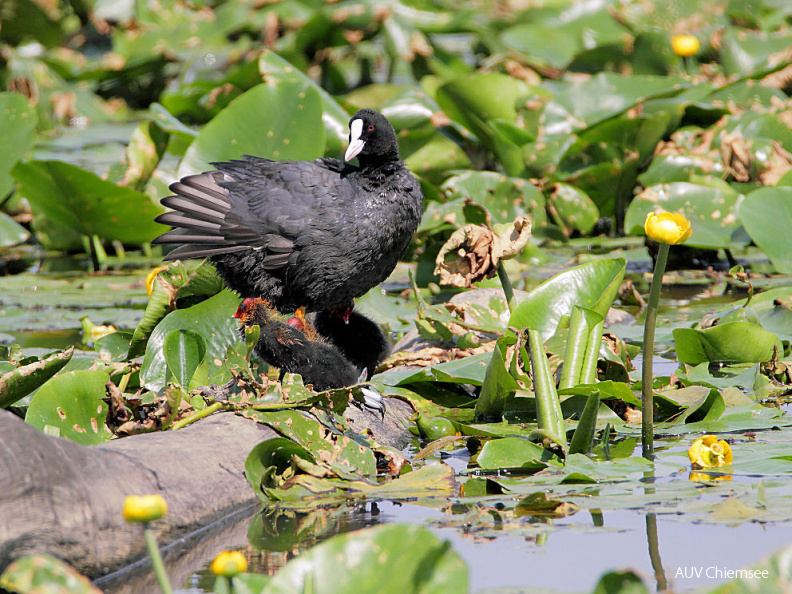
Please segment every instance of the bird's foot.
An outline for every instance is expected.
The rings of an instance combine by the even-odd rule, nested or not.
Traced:
[[[370,385],[359,388],[363,399],[362,405],[366,408],[380,413],[382,419],[384,419],[386,409],[384,399],[377,389]]]
[[[384,400],[382,396],[376,388],[368,384],[360,387],[360,392],[363,398],[362,403],[356,399],[352,401],[357,404],[361,404],[368,409],[378,411],[384,420],[386,410]],[[359,378],[359,382],[365,382],[367,375],[367,370],[363,369]]]

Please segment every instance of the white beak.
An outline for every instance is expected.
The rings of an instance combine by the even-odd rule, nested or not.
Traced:
[[[360,119],[354,119],[350,125],[350,142],[345,154],[345,161],[349,161],[355,157],[361,152],[365,145],[365,141],[361,140],[361,137],[363,129],[363,121]]]

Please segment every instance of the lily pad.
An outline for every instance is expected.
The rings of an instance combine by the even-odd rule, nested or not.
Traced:
[[[0,408],[5,408],[19,400],[42,385],[64,367],[72,357],[74,349],[70,348],[64,351],[54,353],[39,360],[16,367],[0,376]]]
[[[520,329],[526,327],[539,331],[542,340],[546,340],[555,333],[559,322],[563,316],[571,314],[573,306],[578,305],[592,310],[604,317],[611,305],[621,284],[626,267],[625,260],[618,258],[613,259],[604,259],[574,267],[550,279],[529,293],[514,310],[507,326]]]
[[[37,121],[36,113],[25,96],[19,93],[0,92],[0,129],[3,135],[3,141],[0,145],[0,201],[12,191],[14,186],[14,181],[9,174],[11,170],[26,154],[33,146]],[[11,243],[0,243],[0,245],[11,245]],[[0,240],[3,236],[2,229],[0,231]]]
[[[82,234],[132,244],[141,244],[149,242],[168,229],[152,220],[164,210],[145,194],[129,188],[119,186],[77,166],[60,161],[33,161],[28,163],[18,163],[11,172],[19,185],[19,191],[32,205],[34,212],[41,212],[50,219]]]
[[[739,206],[739,218],[752,240],[766,253],[777,270],[782,273],[787,274],[792,273],[792,237],[789,232],[792,227],[792,187],[766,187],[752,192],[746,196]]]
[[[705,362],[726,364],[733,363],[747,363],[767,361],[773,357],[774,349],[779,353],[783,353],[783,348],[777,336],[755,324],[748,322],[726,322],[707,329],[694,329],[678,328],[673,331],[677,355],[680,362],[695,365]]]
[[[261,593],[302,592],[308,589],[317,594],[358,591],[374,591],[390,593],[417,592],[442,594],[448,592],[466,592],[468,588],[467,566],[451,548],[448,542],[442,542],[428,530],[420,526],[396,524],[376,527],[337,536],[307,551],[288,563],[275,575]]]
[[[636,197],[627,209],[625,221],[625,232],[637,234],[642,234],[647,214],[659,207],[670,212],[681,212],[691,223],[692,233],[685,245],[704,248],[734,248],[746,246],[750,241],[742,229],[736,211],[736,206],[740,195],[726,184],[716,183],[709,185],[699,183],[676,182],[649,187]]]
[[[322,120],[322,102],[319,94],[307,80],[275,80],[257,86],[238,97],[206,125],[188,149],[179,169],[179,177],[208,170],[211,162],[224,161],[250,155],[277,160],[311,160],[322,156],[324,152],[325,136]]]
[[[45,433],[67,438],[83,445],[93,445],[107,442],[113,435],[105,424],[107,404],[102,400],[105,396],[105,385],[109,380],[109,376],[106,372],[98,370],[67,371],[49,381],[38,390],[32,400],[25,417],[25,421]]]
[[[88,579],[58,559],[47,555],[30,555],[17,560],[7,567],[0,577],[0,586],[10,592],[39,592],[81,594],[101,594],[101,590],[92,585]]]
[[[167,368],[163,345],[166,337],[172,330],[192,330],[200,334],[206,345],[205,363],[207,376],[203,377],[197,372],[192,381],[202,381],[204,386],[210,383],[222,384],[230,378],[230,372],[224,363],[228,349],[242,342],[236,323],[232,316],[239,304],[239,298],[229,290],[224,291],[191,307],[174,311],[167,315],[154,329],[146,345],[146,353],[140,372],[141,383],[150,390],[159,391],[164,387],[167,379]]]

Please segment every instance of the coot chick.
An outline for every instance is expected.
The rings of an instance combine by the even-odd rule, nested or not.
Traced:
[[[305,385],[313,385],[315,390],[320,391],[348,386],[358,383],[359,373],[355,366],[344,357],[339,350],[321,340],[310,332],[282,320],[268,302],[257,298],[245,298],[234,315],[245,326],[260,325],[260,336],[254,352],[267,363],[280,369],[282,373],[297,373],[301,375]]]
[[[240,160],[213,164],[218,170],[189,176],[169,186],[175,195],[164,198],[161,203],[175,210],[156,217],[158,222],[176,227],[153,241],[160,244],[181,244],[164,259],[209,257],[226,283],[243,297],[262,297],[283,313],[305,306],[309,312],[335,308],[351,312],[351,302],[387,278],[406,250],[422,215],[422,195],[419,183],[400,161],[395,131],[384,115],[364,108],[350,118],[350,141],[344,161],[358,157],[359,167],[334,159],[278,162],[246,155]]]
[[[316,313],[313,322],[314,329],[318,334],[332,343],[357,369],[361,373],[365,372],[365,378],[369,380],[379,365],[388,355],[390,351],[390,346],[381,329],[374,321],[357,312],[350,312],[346,322],[336,314],[327,310]]]
[[[267,363],[279,368],[282,375],[287,372],[300,374],[305,385],[312,385],[315,390],[320,391],[355,385],[363,381],[366,372],[361,373],[337,348],[325,342],[318,336],[313,328],[302,319],[291,318],[284,322],[265,300],[257,298],[245,298],[234,315],[245,326],[260,325],[260,337],[255,349],[256,354]],[[384,416],[385,412],[384,401],[380,393],[371,387],[360,387],[360,393],[363,398],[362,404],[368,408],[376,410]],[[355,319],[364,317],[355,314]]]

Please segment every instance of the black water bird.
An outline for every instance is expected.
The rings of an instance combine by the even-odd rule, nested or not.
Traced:
[[[267,363],[280,369],[282,377],[285,372],[301,374],[304,385],[311,385],[316,392],[355,385],[362,382],[373,374],[374,368],[369,369],[366,365],[375,365],[383,360],[388,353],[388,344],[378,326],[371,320],[356,312],[352,314],[349,325],[344,323],[331,314],[326,316],[334,321],[329,325],[325,324],[324,329],[327,335],[323,336],[310,324],[299,318],[280,315],[267,301],[259,298],[245,298],[234,315],[245,326],[259,325],[260,329],[259,339],[254,349],[256,354]],[[385,412],[381,395],[370,388],[363,388],[364,405]],[[351,361],[338,345],[342,345],[355,357]],[[360,348],[351,346],[350,336],[354,337],[352,341],[361,340]],[[366,348],[371,352],[365,356],[357,357]],[[345,333],[348,327],[352,328],[352,336]]]
[[[179,244],[165,259],[209,257],[228,286],[244,297],[262,297],[282,313],[304,307],[309,311],[333,310],[343,317],[350,314],[353,301],[387,278],[406,250],[422,215],[422,195],[419,183],[400,161],[395,131],[384,115],[364,108],[350,118],[350,141],[344,160],[358,159],[359,167],[332,158],[278,162],[247,155],[236,161],[213,163],[217,170],[189,176],[169,186],[175,195],[162,199],[162,204],[174,210],[157,217],[156,221],[175,227],[152,242],[162,244]]]

